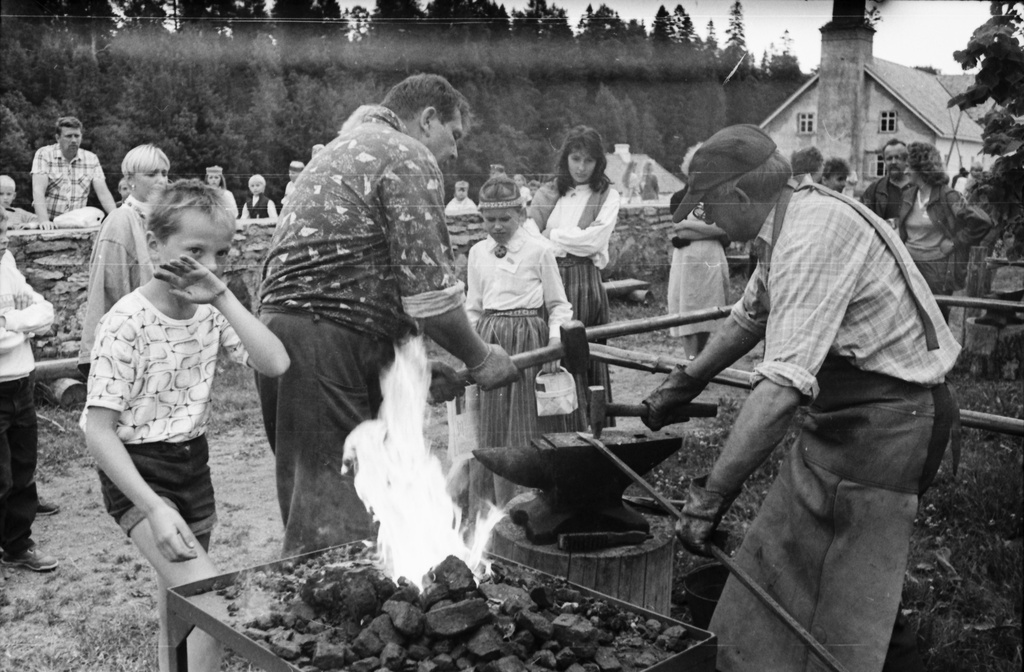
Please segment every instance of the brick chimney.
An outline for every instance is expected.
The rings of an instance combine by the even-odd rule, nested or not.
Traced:
[[[821,59],[818,75],[818,109],[816,131],[816,144],[824,156],[846,157],[856,174],[864,171],[864,148],[862,144],[863,127],[867,120],[867,94],[864,68],[872,59],[874,29],[865,21],[865,0],[833,0],[833,19],[820,29],[822,34]]]

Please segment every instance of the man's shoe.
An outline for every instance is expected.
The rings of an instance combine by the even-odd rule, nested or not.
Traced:
[[[47,572],[56,569],[58,565],[58,561],[53,557],[40,554],[36,549],[32,548],[15,555],[4,552],[0,560],[0,564],[9,566],[22,567],[37,572]]]
[[[60,505],[39,498],[36,512],[36,516],[51,516],[60,512]]]

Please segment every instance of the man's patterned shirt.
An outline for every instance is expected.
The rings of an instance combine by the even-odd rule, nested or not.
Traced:
[[[389,109],[377,106],[354,130],[340,135],[316,156],[298,178],[282,212],[264,267],[260,296],[263,310],[305,311],[318,314],[363,333],[393,341],[416,330],[415,319],[438,315],[462,306],[465,287],[457,278],[449,235],[445,224],[443,179],[435,158],[422,143],[405,134],[404,123]]]

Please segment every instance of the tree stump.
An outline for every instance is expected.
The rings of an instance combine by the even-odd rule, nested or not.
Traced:
[[[670,611],[674,550],[674,527],[668,519],[648,516],[653,537],[640,545],[622,546],[587,552],[572,552],[560,550],[556,545],[535,545],[527,539],[523,530],[506,516],[495,528],[491,540],[491,551],[496,555],[660,614],[668,615]],[[518,503],[522,495],[510,501],[509,506]]]

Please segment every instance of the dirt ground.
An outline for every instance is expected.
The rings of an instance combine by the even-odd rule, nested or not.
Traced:
[[[42,550],[57,557],[61,564],[55,572],[38,574],[23,570],[6,570],[0,590],[0,671],[22,672],[89,669],[98,670],[147,669],[137,663],[147,658],[146,649],[155,649],[155,581],[152,569],[104,511],[96,474],[89,459],[83,456],[62,473],[40,483],[41,494],[62,506],[59,514],[37,520],[32,531]],[[256,408],[241,408],[223,419],[215,416],[210,428],[211,468],[217,498],[219,522],[211,544],[211,557],[226,572],[278,560],[283,536],[275,492],[273,462]],[[613,387],[618,401],[638,402],[655,387],[662,376],[613,368]],[[447,424],[443,405],[432,410],[431,439],[442,451],[447,444]],[[713,385],[705,394],[708,401],[719,395],[743,395],[740,391]],[[626,420],[622,427],[642,427],[637,420]],[[66,427],[68,432],[81,434],[77,427]]]

